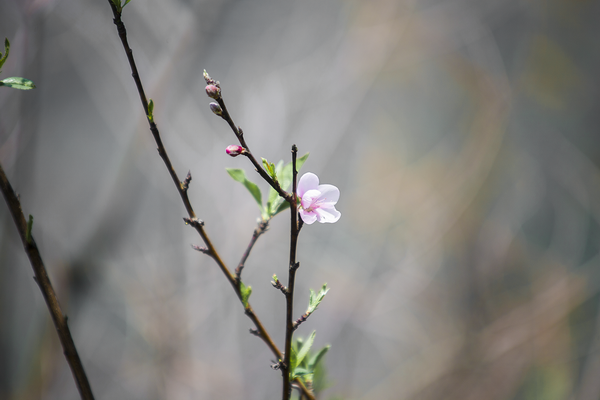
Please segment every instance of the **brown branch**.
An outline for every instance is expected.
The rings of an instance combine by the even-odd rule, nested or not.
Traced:
[[[246,250],[243,255],[239,264],[235,271],[236,279],[239,281],[241,278],[241,274],[246,262],[253,247],[257,240],[262,234],[268,230],[269,220],[261,220],[258,226],[254,231],[250,242]]]
[[[52,318],[56,330],[63,348],[63,352],[68,363],[76,383],[80,395],[83,400],[94,400],[92,390],[80,359],[68,326],[67,320],[62,311],[36,244],[31,234],[31,226],[28,226],[23,213],[19,199],[8,180],[0,162],[0,187],[20,237],[33,269],[35,276],[35,280],[40,288]]]
[[[235,124],[223,100],[221,93],[220,83],[211,78],[205,70],[204,72],[204,77],[208,86],[206,87],[207,95],[218,102],[218,105],[211,102],[211,108],[215,114],[224,119],[228,124],[237,138],[244,150],[241,154],[245,155],[251,162],[254,165],[255,169],[268,184],[283,198],[290,202],[291,202],[291,195],[283,190],[278,181],[274,179],[266,172],[261,164],[255,158],[245,140],[243,130]]]
[[[295,274],[300,264],[296,260],[296,252],[299,229],[298,222],[297,199],[297,170],[296,166],[297,150],[296,145],[292,145],[292,169],[293,175],[292,182],[293,186],[292,193],[292,198],[290,203],[291,217],[290,247],[288,284],[286,292],[286,322],[285,349],[282,372],[283,374],[283,389],[282,400],[288,400],[291,395],[290,368],[290,357],[291,353],[292,337],[294,329],[293,310],[293,301],[295,281]]]
[[[198,220],[187,195],[187,187],[192,178],[189,174],[184,182],[180,181],[174,169],[163,144],[156,123],[149,116],[148,102],[137,69],[131,48],[128,44],[126,30],[121,18],[121,14],[112,1],[108,0],[114,15],[113,23],[117,26],[118,33],[127,56],[132,72],[132,76],[135,82],[145,113],[148,118],[150,129],[157,145],[159,154],[163,160],[184,204],[192,226],[196,229],[203,240],[207,249],[206,253],[213,258],[232,286],[236,294],[242,303],[241,284],[226,266],[207,234],[202,223]],[[278,359],[282,359],[283,356],[248,302],[244,312],[252,321],[257,329],[255,335],[260,337]],[[250,159],[261,174],[284,198],[289,199],[290,195],[283,191],[277,182],[271,179],[250,153]],[[223,103],[222,106],[236,135],[241,139],[242,146],[248,149],[241,130],[236,128]],[[314,397],[301,381],[297,379],[296,383],[310,400],[314,400]]]
[[[222,113],[220,116],[227,122],[239,141],[241,146],[246,150],[243,154],[249,159],[254,166],[256,170],[267,183],[282,197],[288,201],[290,201],[290,194],[284,191],[279,184],[279,182],[273,179],[264,169],[261,163],[258,162],[252,153],[245,140],[242,129],[236,126],[232,118],[229,113],[222,97],[218,97],[217,101],[222,109]]]

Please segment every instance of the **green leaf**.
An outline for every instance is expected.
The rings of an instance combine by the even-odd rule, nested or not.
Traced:
[[[33,89],[37,86],[30,80],[25,78],[19,77],[10,77],[0,80],[0,86],[4,86],[11,87],[16,89],[27,90]]]
[[[261,158],[262,160],[263,165],[269,176],[275,180],[277,180],[277,174],[276,176],[275,166],[273,163],[269,163],[265,158]]]
[[[248,180],[246,177],[245,171],[241,169],[226,168],[229,175],[235,180],[243,184],[251,194],[254,198],[258,204],[262,214],[263,213],[262,200],[262,195],[260,190],[256,184]]]
[[[322,287],[318,294],[314,294],[316,293],[311,289],[310,290],[309,302],[309,306],[307,311],[309,314],[315,311],[329,290],[327,287],[327,283],[325,283]]]
[[[325,389],[334,383],[328,379],[325,364],[324,362],[319,362],[314,369],[314,374],[312,378],[313,380],[312,385],[314,393],[317,394],[321,392]]]
[[[285,202],[273,188],[270,188],[269,197],[267,205],[269,215],[273,216],[289,208],[289,203]],[[279,166],[283,163],[281,160],[276,169],[278,180],[282,189],[287,192],[292,183],[293,176],[292,171],[292,162],[288,163],[281,167]],[[307,153],[296,160],[296,166],[298,172],[308,157],[309,153]]]
[[[147,116],[150,122],[154,122],[153,116],[154,104],[153,100],[151,99],[149,99],[148,106],[148,116]]]
[[[244,306],[246,309],[248,306],[248,300],[252,292],[252,290],[251,286],[247,286],[242,282],[240,280],[240,285],[241,299]]]
[[[330,349],[331,345],[326,345],[326,346],[320,349],[317,353],[312,356],[311,357],[308,363],[309,369],[313,372],[328,351]]]
[[[297,367],[296,369],[295,367],[294,374],[296,376],[301,376],[305,375],[312,374],[312,372],[305,368],[301,367]]]
[[[0,71],[9,54],[10,44],[7,38],[5,38],[5,52],[3,56],[1,52],[0,54]]]
[[[302,346],[298,352],[297,358],[296,365],[300,365],[306,356],[309,352],[314,340],[315,334],[316,336],[316,331],[313,331],[305,343],[302,344]]]
[[[294,376],[294,372],[296,368],[297,364],[297,350],[296,346],[292,346],[290,356],[290,366],[289,370],[290,372],[290,376],[293,380]]]

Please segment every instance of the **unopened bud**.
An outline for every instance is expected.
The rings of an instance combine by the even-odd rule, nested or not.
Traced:
[[[214,102],[211,102],[210,105],[209,104],[211,110],[215,115],[222,116],[222,110],[219,104]]]
[[[229,145],[228,147],[227,145],[226,152],[227,154],[233,157],[235,157],[243,153],[245,150],[242,146],[236,145]]]
[[[220,88],[215,85],[210,84],[205,87],[205,90],[208,96],[211,98],[216,100],[220,98],[221,97]]]

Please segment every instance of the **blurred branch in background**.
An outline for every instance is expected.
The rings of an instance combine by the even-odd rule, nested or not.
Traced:
[[[128,4],[139,67],[155,100],[165,143],[178,171],[191,169],[195,180],[188,190],[198,206],[215,212],[202,218],[212,226],[234,220],[240,231],[211,230],[223,254],[238,254],[256,225],[257,213],[240,184],[227,183],[225,167],[240,167],[222,153],[231,135],[206,107],[202,69],[220,72],[219,79],[228,85],[229,106],[252,136],[252,147],[270,160],[287,151],[293,136],[299,148],[312,150],[304,169],[341,188],[339,238],[318,227],[302,233],[298,245],[306,271],[296,282],[299,297],[325,282],[335,282],[324,306],[308,320],[320,328],[315,345],[332,344],[326,363],[332,387],[323,393],[323,400],[336,394],[352,399],[431,399],[448,398],[597,400],[598,317],[600,300],[600,179],[598,44],[599,1],[431,0],[193,2],[181,0],[134,2]],[[28,76],[39,87],[26,96],[0,93],[0,159],[22,195],[23,207],[35,215],[39,246],[69,321],[98,398],[148,399],[277,398],[279,377],[268,368],[270,361],[246,330],[251,325],[229,298],[225,281],[188,245],[197,239],[180,224],[179,198],[163,180],[164,171],[129,79],[105,2],[39,1],[0,2],[0,37],[11,37],[11,56],[3,68],[4,74]],[[0,211],[0,319],[12,322],[0,328],[0,397],[12,399],[76,399],[68,366],[55,369],[61,346],[41,329],[47,322],[45,306],[32,293],[38,289],[21,267],[24,256],[6,211]],[[267,257],[286,235],[287,227],[273,220],[269,235],[257,242],[244,268],[244,279],[255,288],[284,273],[288,252]],[[252,294],[254,308],[274,337],[282,337],[278,290]],[[312,328],[301,325],[297,332],[305,337]]]
[[[28,256],[35,275],[35,280],[42,293],[53,321],[61,343],[65,357],[69,365],[82,399],[89,400],[94,399],[89,382],[80,359],[67,323],[67,318],[62,311],[35,241],[32,235],[33,217],[29,214],[29,222],[26,221],[22,211],[20,201],[13,189],[0,162],[0,188],[21,239],[24,249]]]

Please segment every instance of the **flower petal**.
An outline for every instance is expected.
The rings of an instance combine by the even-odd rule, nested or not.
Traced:
[[[321,193],[320,199],[322,204],[328,204],[335,205],[339,199],[340,195],[340,191],[336,186],[328,184],[318,185],[318,189]]]
[[[315,210],[317,214],[317,220],[321,223],[333,223],[338,221],[342,214],[333,207],[323,207]]]
[[[315,189],[312,190],[308,190],[301,198],[301,204],[302,208],[306,210],[310,210],[320,197],[322,193]]]
[[[297,190],[297,195],[302,198],[305,193],[310,190],[317,190],[319,186],[319,178],[314,174],[309,172],[304,174],[300,179],[298,183]]]
[[[303,209],[299,209],[299,213],[304,223],[309,224],[309,225],[314,223],[318,219],[318,215],[316,212],[312,211],[308,212]]]

